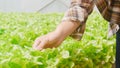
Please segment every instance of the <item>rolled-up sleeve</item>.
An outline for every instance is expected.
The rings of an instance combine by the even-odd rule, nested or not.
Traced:
[[[80,25],[70,36],[77,40],[81,40],[82,37],[85,29],[86,19],[87,21],[88,15],[92,12],[94,5],[93,0],[72,0],[71,3],[70,7],[66,12],[64,15],[63,19],[61,20],[64,21],[68,20],[75,21],[77,22],[75,23],[80,23]]]

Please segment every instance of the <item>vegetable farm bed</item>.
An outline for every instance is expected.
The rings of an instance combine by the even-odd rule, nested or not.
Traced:
[[[54,30],[57,24],[58,25],[63,16],[63,14],[55,13],[48,14],[34,13],[0,13],[0,68],[111,68],[115,60],[115,36],[109,39],[107,39],[107,35],[108,29],[107,31],[108,24],[101,16],[99,13],[95,12],[93,12],[89,17],[86,24],[86,30],[83,37],[81,41],[77,41],[73,39],[70,37],[66,38],[66,40],[62,43],[60,47],[56,48],[50,49],[49,48],[41,51],[36,51],[32,49],[32,45],[35,39],[36,38],[43,35],[47,34],[49,32]]]

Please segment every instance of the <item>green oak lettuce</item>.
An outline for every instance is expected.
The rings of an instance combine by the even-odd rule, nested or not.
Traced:
[[[0,68],[111,68],[111,67],[115,60],[115,36],[109,39],[107,39],[107,31],[108,23],[103,19],[99,13],[95,12],[93,12],[89,17],[87,21],[86,28],[84,35],[81,41],[78,41],[74,40],[70,37],[69,37],[62,43],[60,47],[56,48],[50,49],[49,48],[41,51],[37,51],[32,49],[32,45],[34,42],[35,38],[46,34],[51,31],[53,31],[60,22],[63,16],[63,14],[55,13],[48,14],[34,13],[0,13]]]

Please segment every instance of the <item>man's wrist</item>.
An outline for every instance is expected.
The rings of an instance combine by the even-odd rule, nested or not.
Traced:
[[[59,29],[57,29],[54,31],[53,32],[56,36],[60,37],[64,34],[61,33],[64,32]]]

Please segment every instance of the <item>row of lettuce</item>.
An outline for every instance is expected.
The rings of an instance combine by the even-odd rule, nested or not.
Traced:
[[[49,14],[31,13],[0,13],[0,68],[111,68],[112,65],[115,61],[115,36],[109,39],[107,37],[107,31],[108,24],[97,12],[93,12],[89,17],[86,24],[86,29],[83,37],[81,41],[77,41],[73,39],[70,37],[66,38],[66,40],[62,43],[60,47],[56,48],[50,49],[49,48],[41,51],[36,51],[32,49],[32,45],[35,39],[36,38],[40,36],[44,35],[51,31],[53,31],[60,22],[63,16],[63,14],[53,13]]]

